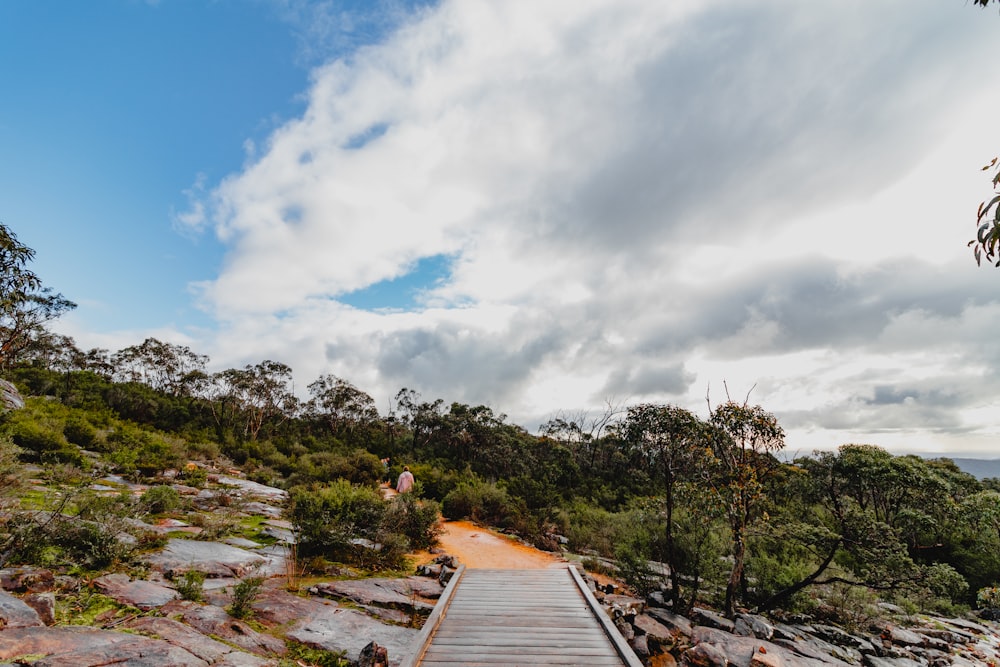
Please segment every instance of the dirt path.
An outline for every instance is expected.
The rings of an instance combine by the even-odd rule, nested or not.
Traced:
[[[524,545],[512,538],[498,534],[465,521],[447,521],[442,523],[443,529],[439,546],[446,553],[454,556],[468,568],[539,569],[559,566],[566,562],[558,556]]]
[[[439,548],[447,554],[454,556],[468,568],[483,569],[541,569],[558,566],[566,561],[560,557],[522,544],[515,539],[499,534],[466,521],[450,521],[442,520],[442,533],[439,539]],[[435,556],[426,552],[418,552],[415,556],[417,564],[430,562]],[[397,494],[388,484],[382,484],[381,491],[384,497],[390,498]]]

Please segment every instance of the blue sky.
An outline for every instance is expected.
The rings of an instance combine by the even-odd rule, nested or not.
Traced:
[[[965,243],[973,234],[972,210],[990,191],[979,167],[1000,151],[1000,130],[988,119],[1000,96],[992,70],[1000,15],[953,0],[805,3],[794,0],[682,0],[662,4],[640,0],[379,2],[95,0],[94,2],[0,2],[0,219],[38,252],[34,270],[50,285],[80,305],[55,327],[85,347],[120,348],[153,336],[208,354],[215,370],[271,359],[290,364],[301,388],[327,372],[346,378],[373,395],[382,409],[402,386],[432,398],[490,405],[531,430],[555,414],[582,415],[641,401],[667,401],[705,412],[705,398],[750,397],[780,416],[793,451],[870,441],[896,450],[996,454],[999,356],[992,345],[1000,315],[999,273],[975,267]]]

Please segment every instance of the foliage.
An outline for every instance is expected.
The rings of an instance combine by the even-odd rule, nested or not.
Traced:
[[[180,508],[182,504],[182,500],[180,495],[177,490],[170,486],[164,485],[155,485],[146,490],[141,496],[140,501],[148,514],[165,514],[176,510]]]
[[[42,284],[41,279],[27,267],[34,258],[35,251],[20,242],[14,232],[4,224],[0,223],[0,368],[9,369],[18,359],[21,354],[46,333],[44,327],[46,323],[75,308],[75,304]]]
[[[750,406],[729,401],[713,410],[710,421],[714,429],[710,441],[716,470],[710,481],[713,491],[720,499],[728,520],[733,544],[733,563],[726,586],[725,613],[731,617],[740,598],[746,598],[747,583],[744,570],[746,557],[747,533],[756,523],[765,517],[765,481],[777,466],[771,453],[784,447],[784,433],[776,418],[759,406]]]
[[[486,482],[474,475],[471,479],[459,483],[442,501],[442,512],[445,517],[451,519],[469,519],[483,525],[504,528],[516,528],[523,524],[523,509],[507,492],[504,488],[492,483]]]
[[[438,503],[428,500],[419,500],[414,493],[405,493],[393,498],[383,520],[383,529],[389,532],[405,536],[409,542],[411,549],[426,550],[436,545],[441,531],[438,523],[440,508]]]
[[[993,609],[1000,608],[1000,587],[996,586],[980,588],[976,596],[976,600],[978,608],[985,609]]]
[[[201,602],[204,597],[203,585],[206,578],[206,573],[196,570],[186,570],[180,578],[174,580],[174,586],[181,599],[196,602]]]
[[[253,604],[257,599],[262,591],[265,577],[255,573],[251,573],[240,580],[233,588],[230,604],[227,608],[228,613],[236,619],[245,619],[253,614]]]
[[[381,526],[388,506],[375,488],[353,485],[342,479],[321,487],[297,487],[292,490],[290,516],[296,531],[301,557],[323,556],[343,562],[349,562],[356,549],[358,540],[365,540],[374,543],[378,541]]]

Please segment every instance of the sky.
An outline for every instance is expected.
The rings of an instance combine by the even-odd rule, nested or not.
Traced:
[[[966,243],[975,235],[975,207],[993,193],[982,166],[1000,152],[996,58],[1000,11],[963,0],[899,0],[804,3],[797,0],[509,0],[372,1],[300,0],[11,0],[0,4],[0,217],[37,254],[32,267],[45,283],[79,306],[51,326],[84,348],[120,349],[153,337],[209,355],[211,371],[276,360],[292,367],[298,393],[318,377],[333,373],[371,394],[384,414],[404,386],[431,400],[487,405],[532,432],[553,416],[594,419],[608,409],[647,402],[673,403],[702,415],[728,398],[759,404],[779,417],[791,455],[855,442],[928,455],[999,457],[1000,269],[978,268]]]

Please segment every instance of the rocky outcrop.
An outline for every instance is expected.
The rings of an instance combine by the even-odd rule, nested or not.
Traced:
[[[819,623],[783,623],[759,615],[740,613],[730,620],[709,609],[695,607],[689,616],[681,616],[668,609],[663,595],[651,595],[639,603],[620,594],[604,594],[600,587],[593,584],[608,613],[634,650],[649,667],[674,664],[702,667],[931,667],[1000,664],[1000,626],[992,622],[930,616],[908,616],[900,609],[886,607],[882,610],[894,620],[873,626],[868,634],[853,633],[832,625]]]
[[[126,574],[108,574],[94,580],[93,584],[102,593],[122,603],[136,607],[142,610],[148,610],[161,607],[177,597],[177,592],[170,588],[150,581],[140,580],[133,580]]]
[[[197,570],[205,573],[208,577],[229,578],[237,578],[264,566],[268,559],[256,553],[223,543],[178,539],[171,539],[163,550],[148,557],[147,562],[155,569],[172,578],[190,570]]]

